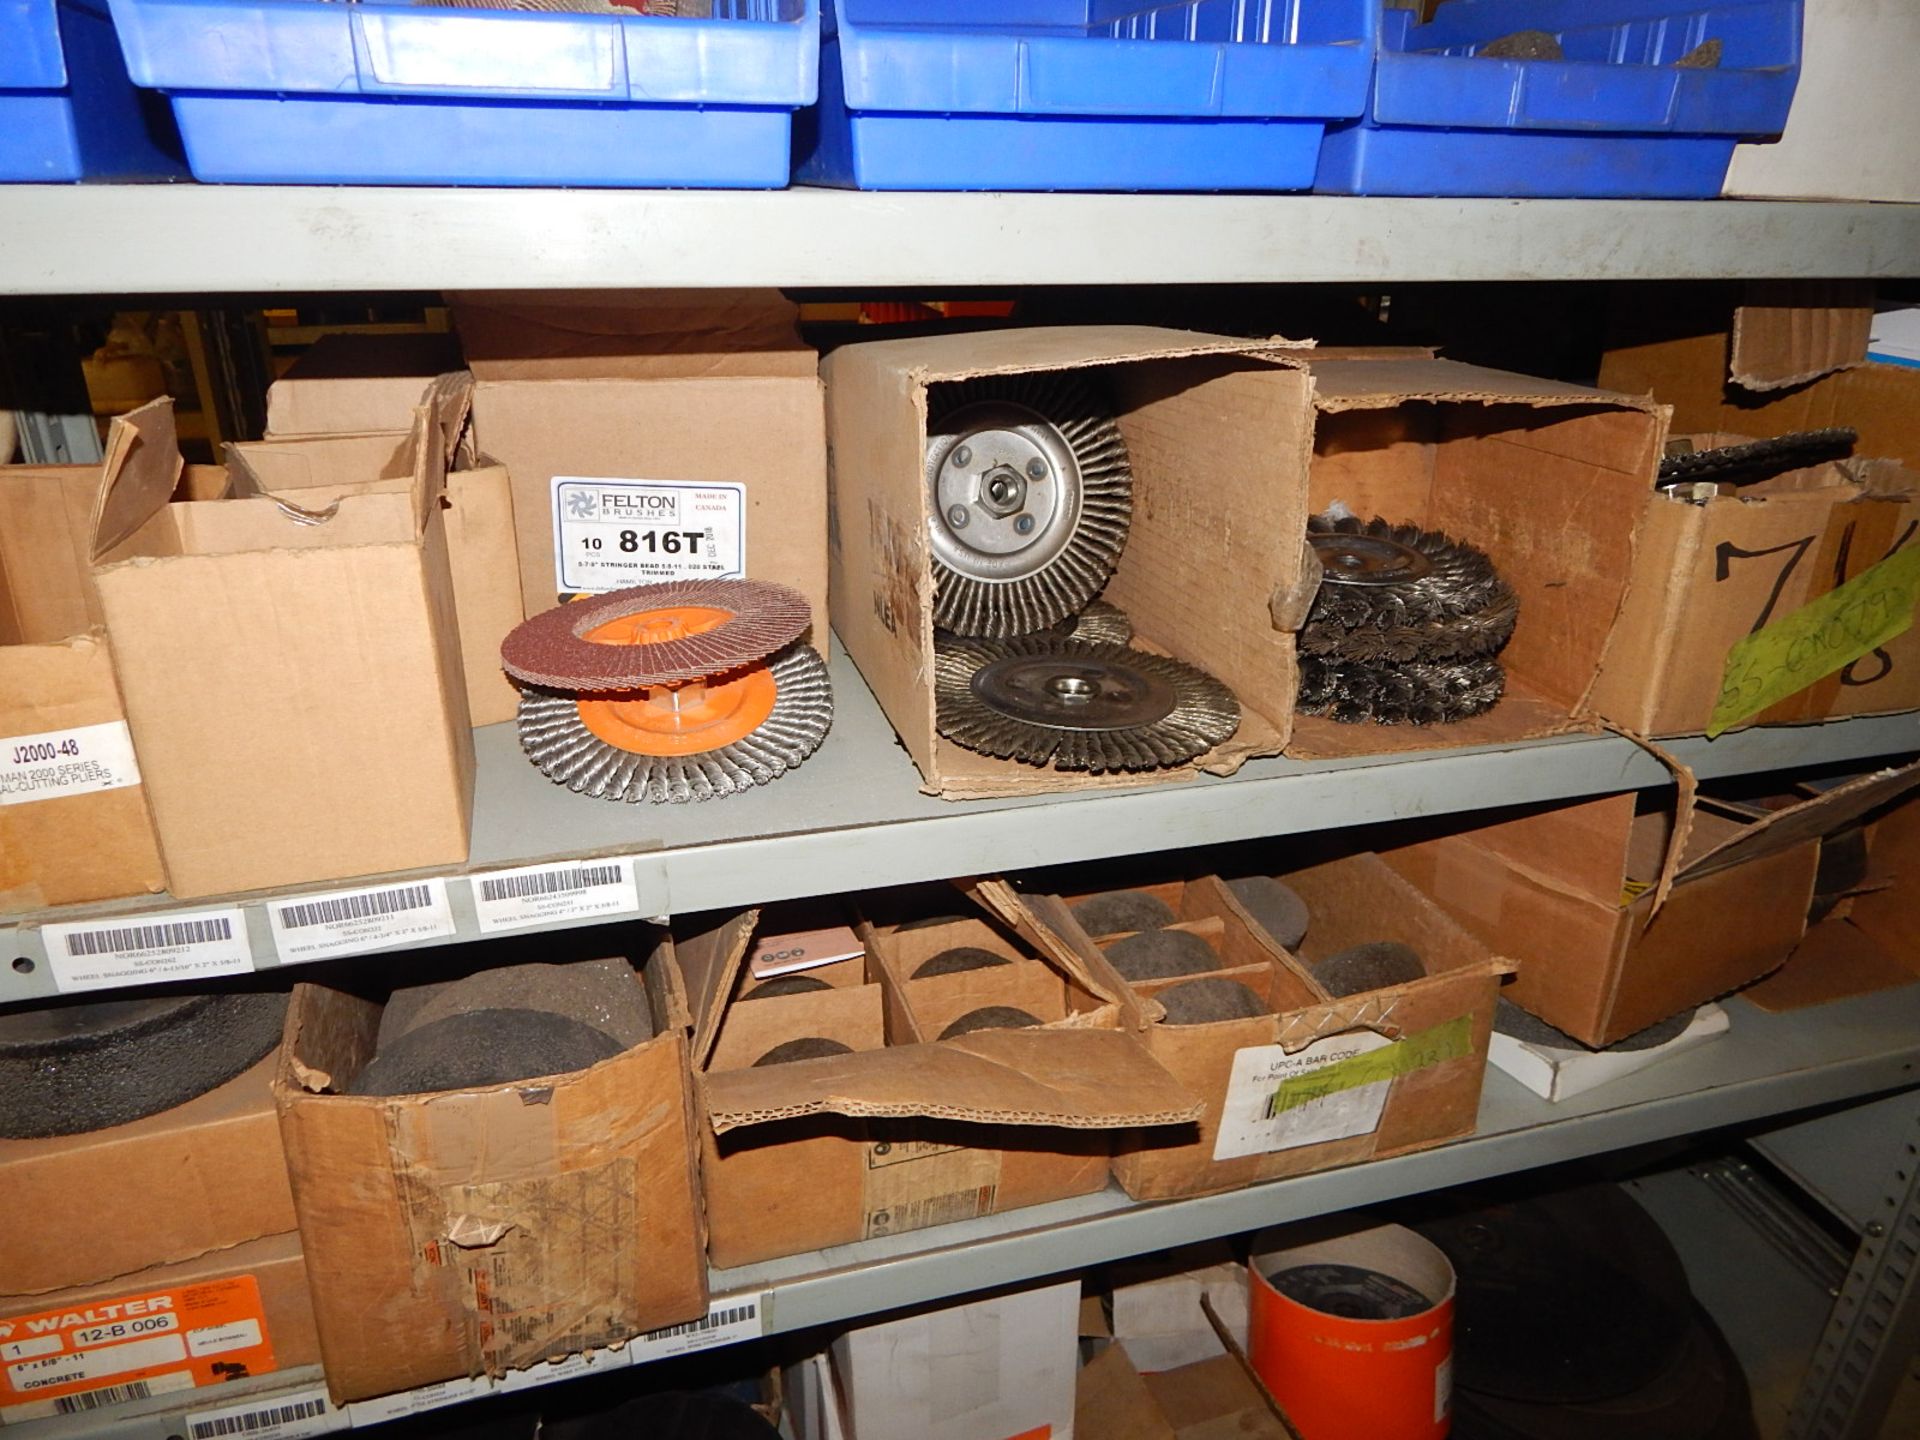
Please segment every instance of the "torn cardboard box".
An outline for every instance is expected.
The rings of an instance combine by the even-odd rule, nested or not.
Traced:
[[[827,654],[826,463],[821,390],[815,353],[796,334],[797,309],[775,291],[707,291],[454,296],[455,318],[476,382],[473,431],[480,451],[506,467],[512,478],[524,613],[532,616],[571,596],[675,579],[743,577],[782,583],[800,591],[813,609],[813,648]]]
[[[1259,342],[1144,327],[1116,326],[997,331],[862,343],[838,349],[824,361],[833,480],[832,564],[835,627],[918,766],[929,792],[953,799],[1151,783],[1189,777],[1196,767],[1228,773],[1252,756],[1277,753],[1287,736],[1298,681],[1293,639],[1318,572],[1308,573],[1304,548],[1304,479],[1310,431],[1309,387],[1295,342]],[[934,596],[925,459],[929,390],[978,377],[1029,375],[1071,371],[1094,377],[1112,404],[1132,473],[1132,517],[1125,549],[1101,597],[1125,609],[1143,643],[1211,673],[1237,695],[1242,711],[1240,733],[1191,764],[1150,772],[1095,774],[1044,769],[971,752],[938,735],[933,712]]]
[[[443,332],[382,334],[339,333],[322,335],[268,388],[265,433],[267,439],[285,439],[316,435],[406,432],[428,384],[437,377],[466,369],[457,337]]]
[[[392,491],[344,495],[316,515],[267,496],[169,504],[180,466],[169,401],[158,401],[114,422],[92,537],[93,576],[116,648],[114,660],[175,895],[180,898],[458,862],[466,857],[474,763],[442,513],[444,458],[433,413],[417,412],[407,484]]]
[[[1758,820],[1699,807],[1683,817],[1681,860],[1671,894],[1656,912],[1653,891],[1677,821],[1670,807],[1637,814],[1634,793],[1544,808],[1387,851],[1386,862],[1469,928],[1521,962],[1507,998],[1587,1045],[1607,1046],[1672,1015],[1741,988],[1778,967],[1804,934],[1821,837],[1920,784],[1920,765],[1867,777]]]
[[[38,468],[9,466],[0,470],[0,914],[162,890],[166,880],[88,566],[92,514],[100,493],[103,471],[96,466]]]
[[[1499,704],[1479,715],[1445,725],[1345,724],[1321,716],[1298,716],[1287,753],[1307,759],[1501,743],[1596,727],[1588,699],[1626,589],[1638,521],[1650,498],[1666,432],[1666,413],[1652,401],[1429,358],[1310,359],[1316,412],[1309,510],[1316,515],[1339,503],[1358,516],[1419,525],[1481,549],[1519,597],[1518,625],[1500,657],[1506,686]]]
[[[498,1374],[704,1316],[708,1297],[692,1146],[684,1000],[658,950],[638,976],[660,1029],[654,1038],[585,1069],[536,1081],[416,1096],[376,1097],[344,1094],[373,1053],[381,1006],[345,993],[302,984],[295,989],[284,1058],[274,1081],[295,1197],[314,1277],[314,1304],[330,1391],[341,1402],[468,1375]]]
[[[1060,955],[1030,929],[1017,946],[981,919],[885,932],[863,921],[864,958],[835,966],[848,982],[825,992],[757,1000],[734,998],[734,987],[757,920],[751,911],[675,946],[696,1011],[694,1056],[705,1119],[700,1138],[711,1256],[723,1268],[1097,1191],[1106,1184],[1112,1130],[1187,1121],[1197,1107],[1141,1047],[1134,1012],[1087,985],[1075,958]],[[936,1041],[951,1019],[987,1004],[1017,1005],[1045,1022],[1041,1029],[983,1031]],[[925,980],[909,979],[920,960],[960,943],[1004,953],[1008,965]],[[855,1052],[764,1067],[753,1062],[774,1043],[803,1035],[835,1039]]]

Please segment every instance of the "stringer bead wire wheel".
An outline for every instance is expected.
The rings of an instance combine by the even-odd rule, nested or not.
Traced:
[[[824,662],[812,648],[795,642],[811,617],[805,599],[786,587],[755,581],[698,580],[636,587],[549,610],[518,627],[501,647],[507,673],[533,687],[523,691],[519,714],[520,742],[531,760],[554,782],[598,799],[675,803],[729,794],[775,779],[814,753],[832,723],[832,696]]]

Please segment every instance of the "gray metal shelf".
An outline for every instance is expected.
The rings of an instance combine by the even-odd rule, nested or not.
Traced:
[[[0,213],[0,294],[46,294],[649,287],[1096,284],[1905,277],[1920,273],[1920,206],[1831,202],[1434,199],[1298,196],[865,193],[802,188],[762,192],[179,185],[8,186]]]
[[[918,774],[854,666],[838,653],[832,663],[837,708],[834,729],[815,757],[774,785],[703,805],[625,806],[583,799],[549,783],[520,755],[511,725],[478,732],[479,769],[471,857],[446,886],[456,934],[394,945],[368,945],[363,953],[480,938],[469,877],[492,869],[587,857],[631,857],[640,916],[675,915],[923,881],[1581,796],[1665,783],[1669,773],[1653,757],[1619,736],[1585,736],[1408,757],[1313,763],[1279,759],[1252,762],[1237,775],[1129,790],[953,803],[921,794]],[[1920,713],[1816,725],[1747,730],[1718,739],[1671,741],[1671,750],[1705,779],[1920,750]],[[263,896],[179,902],[159,896],[37,913],[1,933],[0,1003],[55,993],[40,925],[133,916],[146,918],[236,904],[243,912],[256,968],[278,964]],[[305,894],[378,884],[384,877],[304,887]]]
[[[1920,1084],[1920,985],[1786,1016],[1769,1015],[1737,1000],[1728,1003],[1732,1026],[1726,1037],[1567,1102],[1552,1106],[1498,1072],[1489,1072],[1475,1135],[1435,1149],[1195,1199],[1135,1205],[1118,1190],[712,1274],[716,1306],[754,1303],[765,1334],[793,1332],[1302,1218],[1388,1201],[1398,1197]],[[267,1408],[316,1393],[319,1375],[309,1368],[185,1403],[152,1401],[26,1424],[21,1440],[74,1440],[111,1433],[120,1440],[196,1440],[182,1419],[189,1411],[230,1404]],[[330,1415],[331,1424],[356,1425],[632,1362],[618,1351],[522,1373],[504,1385],[455,1381]]]

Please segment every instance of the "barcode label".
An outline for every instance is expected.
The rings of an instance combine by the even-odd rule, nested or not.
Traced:
[[[245,1437],[249,1440],[296,1440],[301,1437],[324,1434],[347,1426],[347,1413],[332,1406],[321,1387],[314,1387],[254,1405],[239,1405],[189,1413],[186,1418],[190,1440],[224,1440],[228,1437]]]
[[[759,1337],[765,1333],[765,1295],[746,1297],[736,1295],[714,1298],[705,1317],[646,1333],[635,1338],[629,1348],[636,1364],[717,1347]]]
[[[440,1382],[364,1401],[353,1402],[345,1409],[349,1424],[356,1429],[461,1403],[491,1394],[497,1388],[495,1382],[484,1375]]]
[[[400,944],[456,934],[444,878],[329,893],[269,903],[268,910],[277,953],[282,963],[293,963],[381,949]]]
[[[58,1397],[53,1401],[55,1413],[63,1415],[75,1414],[125,1402],[151,1398],[153,1390],[146,1382],[137,1381],[118,1385],[105,1386],[94,1390]]]
[[[479,930],[486,933],[571,920],[639,913],[640,906],[632,858],[618,858],[554,863],[497,871],[473,878],[473,893]]]
[[[90,922],[58,924],[43,926],[42,935],[57,987],[63,992],[84,991],[145,982],[244,973],[254,968],[243,914],[238,908],[151,916],[128,916]]]

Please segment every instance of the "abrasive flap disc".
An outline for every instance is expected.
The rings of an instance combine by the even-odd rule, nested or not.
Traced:
[[[1120,645],[1046,635],[1001,640],[941,640],[936,645],[936,725],[941,735],[975,752],[1057,769],[1098,773],[1143,771],[1186,763],[1234,735],[1240,724],[1239,704],[1227,687],[1201,670],[1166,657]]]
[[[832,723],[832,693],[823,659],[797,638],[811,620],[806,601],[788,587],[748,580],[696,580],[635,587],[542,612],[511,632],[501,646],[504,669],[524,685],[519,712],[521,746],[545,775],[574,791],[603,799],[676,803],[730,794],[775,779],[814,753]]]
[[[1126,542],[1131,513],[1131,474],[1126,447],[1109,409],[1085,380],[1068,373],[983,377],[939,386],[930,393],[925,472],[935,590],[934,623],[940,629],[961,636],[1010,637],[1044,631],[1084,608],[1105,585]]]
[[[1324,578],[1299,638],[1301,669],[1300,710],[1346,722],[1434,724],[1460,720],[1492,708],[1504,691],[1504,670],[1494,658],[1511,638],[1518,616],[1518,598],[1482,552],[1440,533],[1378,519],[1311,517],[1308,538],[1321,561]]]

